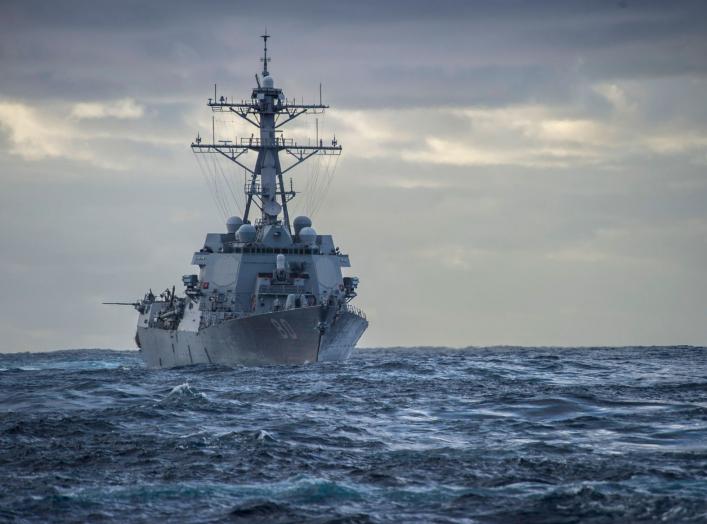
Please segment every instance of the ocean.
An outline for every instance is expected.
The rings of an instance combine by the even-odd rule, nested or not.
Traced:
[[[348,362],[261,368],[201,366],[167,370],[145,369],[136,351],[83,350],[0,355],[0,522],[499,522],[707,522],[707,347],[543,348],[503,347],[455,349],[441,348],[363,349]]]

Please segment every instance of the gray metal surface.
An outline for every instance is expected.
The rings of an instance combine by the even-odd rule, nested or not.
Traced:
[[[250,100],[235,102],[217,94],[206,104],[215,112],[227,112],[243,119],[258,128],[259,136],[242,139],[216,140],[214,129],[211,143],[205,143],[199,135],[191,146],[195,154],[214,154],[224,156],[250,174],[250,181],[245,185],[246,205],[244,217],[231,217],[226,221],[224,233],[208,233],[202,248],[193,255],[191,263],[199,268],[198,274],[183,276],[184,296],[177,296],[174,286],[155,297],[151,290],[139,301],[120,304],[134,306],[139,313],[136,341],[148,366],[170,367],[204,363],[231,365],[297,364],[347,359],[368,325],[365,315],[349,303],[357,296],[358,277],[344,277],[342,270],[351,266],[349,257],[336,247],[331,235],[318,234],[309,217],[296,217],[292,230],[287,204],[296,194],[292,184],[285,188],[283,174],[315,155],[340,155],[342,148],[334,138],[327,146],[317,135],[313,145],[301,145],[286,137],[280,127],[306,113],[322,113],[328,106],[321,104],[305,104],[286,98],[268,71],[267,35],[263,35],[264,47],[262,82],[256,74],[257,87],[253,89]],[[250,151],[258,153],[253,168],[246,166],[242,155]],[[260,208],[261,217],[251,224],[251,208]],[[280,152],[289,161],[289,165],[281,165]]]
[[[148,366],[157,368],[185,366],[194,364],[247,365],[305,364],[320,361],[345,360],[351,355],[358,340],[368,324],[359,316],[346,312],[338,317],[327,335],[321,337],[317,325],[319,321],[319,308],[311,307],[232,320],[195,332],[149,328],[137,328],[143,358]]]

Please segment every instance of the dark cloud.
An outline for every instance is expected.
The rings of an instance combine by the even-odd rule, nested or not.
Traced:
[[[141,98],[167,92],[174,97],[191,98],[213,81],[230,86],[243,85],[258,70],[259,35],[266,23],[274,35],[271,45],[274,61],[271,69],[296,87],[314,91],[320,79],[345,103],[353,107],[414,106],[435,98],[445,104],[501,105],[514,102],[564,100],[588,78],[593,80],[705,73],[706,9],[703,3],[641,2],[637,5],[612,2],[340,2],[271,3],[265,18],[261,5],[251,2],[149,2],[5,2],[0,9],[0,60],[4,73],[0,79],[0,94],[11,98],[42,97],[78,99],[120,96],[126,92]]]

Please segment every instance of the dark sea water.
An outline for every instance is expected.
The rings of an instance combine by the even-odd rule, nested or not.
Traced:
[[[707,348],[653,347],[649,348],[525,348],[360,350],[350,362],[289,367],[237,368],[202,366],[172,370],[145,370],[137,353],[90,350],[0,356],[0,521],[243,522],[707,522]]]

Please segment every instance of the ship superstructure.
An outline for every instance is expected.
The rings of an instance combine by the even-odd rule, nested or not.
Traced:
[[[296,196],[293,186],[286,188],[282,175],[315,155],[341,155],[342,147],[334,138],[326,143],[318,137],[305,146],[285,137],[280,128],[305,113],[320,113],[329,107],[321,103],[305,104],[287,98],[269,73],[268,35],[264,33],[263,68],[249,99],[234,102],[216,94],[207,101],[213,112],[227,112],[241,118],[259,130],[258,135],[234,141],[214,139],[209,144],[198,135],[191,147],[195,154],[218,154],[244,169],[249,174],[245,189],[245,214],[228,218],[225,232],[207,234],[203,247],[193,255],[192,264],[199,267],[198,274],[184,275],[185,296],[177,296],[174,288],[156,296],[150,291],[139,301],[132,304],[139,313],[136,340],[146,363],[153,367],[169,367],[200,363],[235,364],[290,364],[347,359],[368,325],[365,315],[351,304],[358,285],[358,278],[342,276],[342,268],[350,267],[349,257],[336,247],[331,235],[317,234],[309,217],[299,216],[290,221],[288,202]],[[244,155],[249,152],[258,153],[254,166],[246,165]],[[286,167],[281,164],[281,157],[287,157]]]

